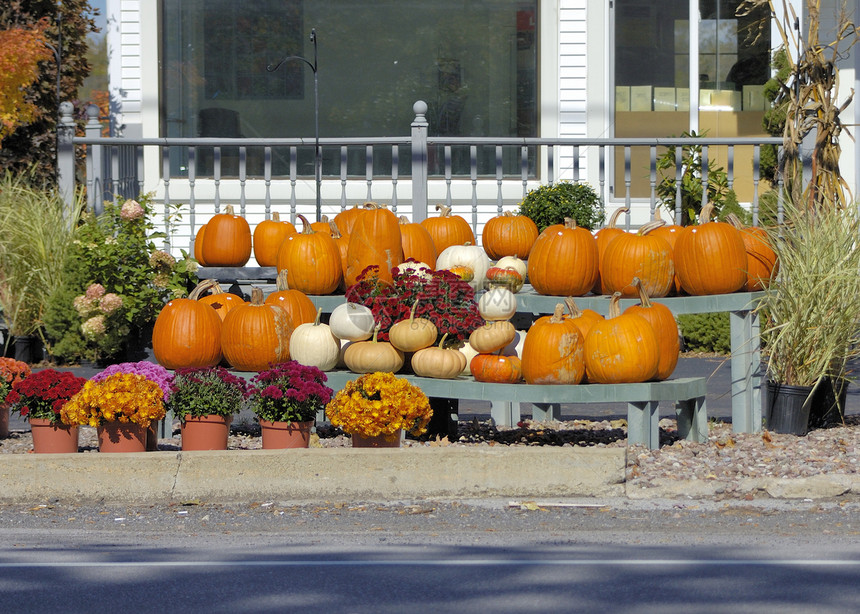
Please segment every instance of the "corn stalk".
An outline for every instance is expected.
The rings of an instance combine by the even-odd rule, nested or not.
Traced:
[[[808,209],[842,208],[852,203],[853,197],[839,170],[840,147],[839,138],[845,127],[839,117],[853,99],[854,89],[841,105],[836,98],[839,86],[839,73],[837,62],[859,40],[856,26],[848,18],[844,2],[840,9],[833,41],[824,44],[819,41],[821,0],[805,0],[807,18],[807,32],[804,39],[795,25],[800,23],[792,6],[783,0],[783,20],[777,20],[773,0],[743,0],[737,14],[744,15],[753,10],[766,6],[782,40],[782,45],[788,52],[790,75],[787,83],[781,83],[780,93],[774,103],[788,102],[780,169],[792,203],[804,203]],[[815,135],[811,161],[811,181],[803,186],[803,161],[801,155],[801,145],[809,134]],[[761,23],[759,34],[771,24]]]

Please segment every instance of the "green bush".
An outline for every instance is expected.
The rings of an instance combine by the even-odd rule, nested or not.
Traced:
[[[589,184],[562,181],[551,185],[544,185],[530,191],[520,205],[520,214],[528,217],[534,221],[540,232],[551,225],[564,223],[565,218],[573,218],[578,226],[592,230],[602,225],[605,215],[599,196]]]
[[[717,313],[693,314],[684,314],[677,316],[686,351],[704,352],[722,354],[729,354],[731,350],[729,312],[719,312]]]

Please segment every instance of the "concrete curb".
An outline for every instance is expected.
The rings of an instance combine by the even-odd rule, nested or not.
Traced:
[[[340,501],[467,497],[624,497],[626,450],[621,448],[574,450],[567,448],[451,448],[368,449],[333,448],[281,451],[274,450],[193,452],[152,452],[137,454],[113,454],[3,455],[0,459],[0,503],[30,503],[44,501],[75,502],[143,503],[196,500],[215,501],[240,501],[276,499],[299,501]]]
[[[813,476],[802,478],[749,478],[734,482],[719,480],[679,480],[665,479],[655,480],[648,488],[637,487],[627,483],[626,488],[626,496],[631,499],[654,499],[691,498],[695,499],[712,498],[731,493],[732,498],[740,498],[750,495],[756,497],[770,497],[776,499],[821,499],[849,495],[860,495],[860,476],[843,474]]]

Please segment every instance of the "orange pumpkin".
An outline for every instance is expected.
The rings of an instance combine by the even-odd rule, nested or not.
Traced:
[[[590,309],[580,309],[572,297],[568,297],[563,300],[568,310],[567,317],[575,324],[580,331],[584,339],[596,321],[601,321],[605,319],[602,315],[595,311]]]
[[[613,212],[606,226],[600,229],[594,234],[598,249],[598,259],[599,267],[602,266],[605,250],[609,243],[615,238],[620,235],[626,234],[626,231],[617,227],[617,221],[621,214],[629,212],[629,207],[620,207]],[[599,271],[597,280],[592,290],[594,294],[602,295],[611,293],[605,286],[600,271]]]
[[[203,241],[205,234],[206,226],[205,224],[197,231],[194,241],[194,259],[203,267],[208,266],[203,255]]]
[[[391,269],[403,262],[403,254],[399,221],[394,213],[386,208],[375,203],[367,203],[368,208],[361,215],[355,225],[349,241],[345,282],[347,287],[353,285],[357,278],[366,267],[376,264],[379,268],[379,280],[389,283],[393,281]]]
[[[222,349],[224,357],[233,368],[240,371],[264,371],[271,364],[280,363],[289,360],[289,340],[294,329],[285,310],[278,306],[264,303],[262,289],[253,287],[250,302],[229,312],[223,321],[222,340]]]
[[[539,234],[537,226],[529,217],[522,215],[517,215],[509,210],[500,215],[492,218],[485,224],[482,234],[482,244],[489,257],[493,260],[497,260],[505,256],[515,256],[527,260],[533,245]]]
[[[406,216],[400,216],[399,221],[401,236],[401,242],[404,260],[412,259],[427,264],[431,269],[435,269],[437,254],[435,245],[431,236],[424,226],[418,223],[411,223]]]
[[[342,278],[342,266],[339,251],[334,239],[327,233],[314,232],[306,218],[300,214],[298,218],[304,223],[302,232],[286,237],[278,252],[277,267],[278,272],[286,270],[288,274],[288,282],[290,287],[308,294],[318,295],[329,294],[335,291]]]
[[[633,313],[645,319],[651,324],[657,339],[659,354],[658,366],[654,379],[659,380],[667,379],[673,373],[679,359],[680,351],[680,342],[678,326],[673,313],[666,305],[651,302],[649,295],[639,279],[635,277],[633,284],[639,292],[640,304],[628,307],[623,313]]]
[[[468,222],[462,216],[452,215],[452,208],[438,203],[435,209],[441,213],[438,217],[426,218],[420,222],[429,233],[435,245],[437,254],[441,254],[446,248],[455,245],[476,244],[475,236]]]
[[[735,214],[729,214],[728,221],[740,231],[748,257],[747,280],[743,288],[747,291],[753,291],[762,290],[767,287],[777,267],[777,255],[771,247],[767,231],[760,227],[752,226],[746,228]]]
[[[242,217],[234,214],[233,205],[227,205],[224,213],[214,215],[206,225],[206,231],[203,237],[202,254],[207,266],[240,267],[245,265],[250,258],[252,250],[252,235],[247,221]]]
[[[330,221],[327,215],[322,215],[319,220],[310,224],[312,229],[316,232],[320,232],[332,235],[332,230]]]
[[[684,230],[684,227],[676,224],[666,224],[654,229],[650,234],[664,238],[670,245],[673,251],[673,258],[674,258],[676,242],[680,232]],[[673,282],[673,293],[676,294],[680,293],[681,289],[680,281],[676,269]],[[662,221],[659,207],[657,207],[654,212],[653,221]]]
[[[215,280],[206,280],[197,285],[205,285],[207,290],[211,293],[198,299],[202,303],[211,306],[218,314],[222,322],[228,312],[237,307],[247,302],[241,297],[231,293],[223,291],[219,283]]]
[[[535,242],[528,261],[528,278],[534,289],[538,294],[561,296],[580,296],[590,292],[598,276],[598,252],[595,237],[587,230],[576,226],[575,220],[567,218],[564,225],[551,225],[544,230]]]
[[[729,223],[709,220],[713,207],[711,203],[702,208],[699,226],[687,226],[679,235],[675,248],[675,266],[683,290],[692,295],[709,295],[731,293],[742,289],[747,281],[748,260],[746,249],[740,232]]]
[[[662,221],[644,224],[637,233],[625,233],[616,237],[606,248],[600,264],[601,282],[607,290],[613,293],[617,291],[621,292],[623,297],[633,297],[638,294],[637,289],[631,284],[633,278],[638,278],[650,296],[661,297],[668,295],[673,286],[674,274],[674,264],[673,251],[669,243],[664,239],[651,233],[656,228],[663,225]]]
[[[253,235],[253,250],[256,261],[261,266],[277,266],[277,255],[281,244],[286,237],[297,232],[293,224],[288,221],[281,221],[278,212],[272,212],[272,219],[260,222],[255,228]]]
[[[341,261],[342,274],[345,276],[347,264],[348,249],[349,241],[349,236],[341,232],[333,219],[329,223],[331,236],[334,240],[337,246]]]
[[[309,297],[304,293],[289,287],[287,270],[283,270],[278,273],[276,284],[276,291],[266,296],[265,303],[279,306],[286,311],[294,328],[302,324],[315,322],[316,307]]]
[[[523,377],[528,384],[579,384],[585,374],[584,349],[583,337],[578,328],[570,319],[563,316],[564,304],[558,303],[552,316],[544,316],[535,321],[526,334],[522,351]]]
[[[631,313],[621,313],[619,303],[622,294],[615,292],[610,300],[608,317],[603,321],[595,322],[585,340],[585,364],[590,382],[607,384],[644,382],[653,378],[657,372],[659,361],[659,349],[656,335],[650,323],[638,315]]]
[[[358,219],[365,210],[364,205],[360,206],[357,205],[351,208],[343,210],[337,214],[333,220],[342,233],[347,236],[352,233],[354,226]]]
[[[469,365],[471,373],[476,381],[494,383],[519,383],[523,377],[521,360],[516,356],[504,356],[496,354],[479,353],[472,358]]]
[[[221,360],[222,320],[212,308],[198,301],[199,295],[209,287],[206,282],[201,282],[190,294],[188,298],[171,300],[162,309],[155,321],[152,336],[153,353],[158,363],[168,369],[216,366]]]

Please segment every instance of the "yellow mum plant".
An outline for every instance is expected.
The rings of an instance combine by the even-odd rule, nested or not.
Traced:
[[[414,435],[419,435],[425,432],[432,414],[428,398],[419,388],[411,384],[404,378],[400,378],[389,372],[377,372],[363,375],[347,384],[326,406],[326,414],[332,424],[351,434],[357,434],[369,437],[393,435],[402,429]]]
[[[154,420],[159,420],[165,417],[165,408],[163,402],[163,392],[157,384],[142,375],[129,373],[117,373],[99,381],[91,380],[61,408],[61,420],[67,424],[78,424],[96,427],[108,422],[117,421],[124,423],[132,422],[147,427]]]

